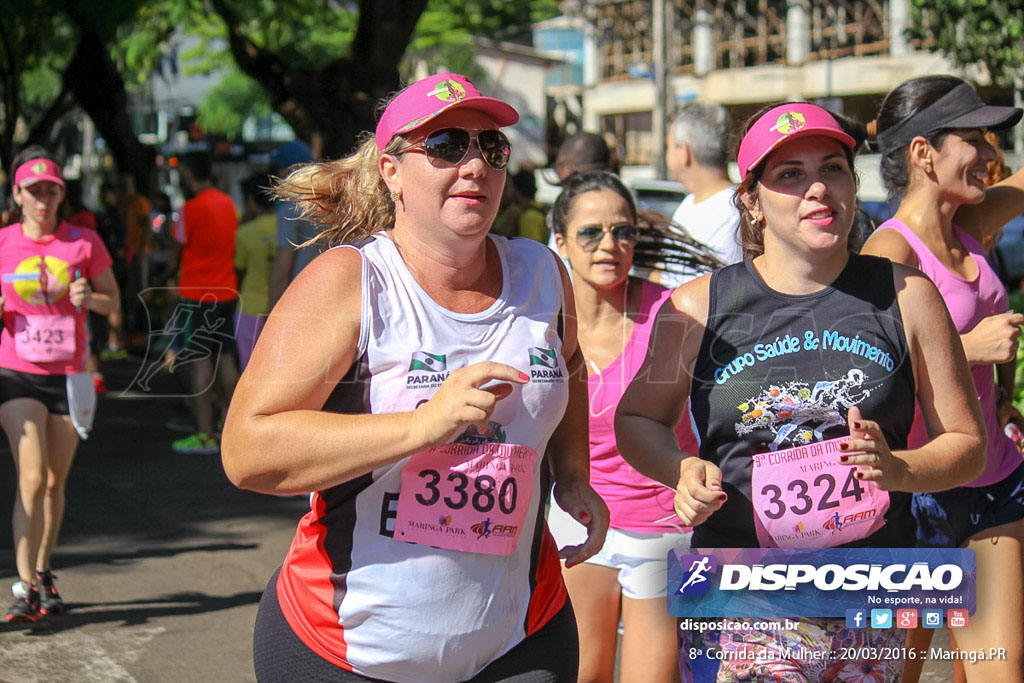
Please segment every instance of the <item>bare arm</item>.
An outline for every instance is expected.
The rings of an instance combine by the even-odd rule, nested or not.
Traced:
[[[897,265],[894,269],[899,302],[917,387],[917,397],[931,441],[920,448],[890,453],[875,423],[863,420],[861,427],[851,423],[852,439],[849,450],[863,450],[866,454],[850,456],[847,464],[862,466],[863,479],[875,481],[885,489],[915,492],[941,491],[967,483],[979,475],[985,464],[985,430],[972,376],[944,302],[935,286],[923,274]],[[851,422],[859,421],[859,411],[850,409]]]
[[[978,204],[961,206],[955,214],[954,222],[970,232],[982,243],[987,236],[997,234],[1007,223],[1024,212],[1024,167],[1012,175],[987,190],[983,201]]]
[[[346,415],[323,412],[322,406],[356,359],[360,326],[362,257],[353,249],[335,249],[310,265],[294,283],[269,319],[245,373],[236,387],[224,429],[222,456],[225,473],[239,487],[275,493],[318,491],[353,479],[433,445],[444,443],[464,425],[486,423],[497,401],[512,392],[508,383],[483,391],[479,387],[494,379],[524,384],[521,373],[508,365],[480,363],[454,371],[430,400],[412,412]]]
[[[1024,323],[1024,315],[1011,312],[986,317],[972,330],[959,335],[963,349],[969,364],[990,364],[1004,362],[1014,358],[1020,333],[1020,325]],[[872,234],[862,248],[861,253],[879,256],[915,268],[919,268],[919,262],[914,251],[902,236],[894,230],[881,230]]]
[[[724,503],[725,495],[721,488],[721,472],[712,464],[680,450],[675,428],[681,418],[690,394],[692,371],[706,325],[710,276],[704,276],[678,288],[659,312],[645,362],[619,402],[615,423],[617,445],[624,458],[641,473],[676,490],[675,509],[681,520],[692,526],[700,524]]]
[[[82,306],[102,315],[106,315],[120,307],[120,299],[118,287],[112,269],[108,268],[90,280],[79,278],[72,283],[69,289],[69,295],[71,303],[77,306]]]
[[[556,259],[561,276],[565,298],[564,335],[562,350],[568,372],[569,400],[565,414],[551,437],[547,453],[554,484],[554,497],[560,507],[588,529],[588,539],[581,545],[564,548],[559,552],[568,567],[574,566],[597,553],[602,548],[609,521],[609,513],[603,501],[590,485],[588,379],[583,357],[577,341],[577,325],[572,287],[561,260]]]

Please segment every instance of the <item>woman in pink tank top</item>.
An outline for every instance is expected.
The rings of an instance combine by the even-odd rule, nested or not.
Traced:
[[[1009,421],[1024,426],[1024,419],[1011,403],[1014,385],[1014,364],[1023,316],[1009,311],[1005,289],[985,259],[982,244],[1024,209],[1024,172],[1019,172],[986,192],[985,180],[988,163],[997,155],[985,136],[986,131],[1011,127],[1022,119],[1020,108],[986,106],[968,84],[953,76],[927,76],[906,81],[888,94],[878,113],[878,139],[882,150],[881,173],[891,198],[899,198],[899,209],[867,242],[862,251],[917,267],[936,282],[960,334],[985,418],[988,442],[986,467],[979,478],[964,487],[934,494],[915,494],[913,509],[918,522],[918,546],[972,548],[977,555],[977,611],[966,628],[955,631],[956,646],[964,651],[993,646],[1006,649],[1006,659],[994,658],[966,665],[966,681],[1024,681],[1024,462],[1016,445],[1002,433]],[[908,647],[927,647],[932,632],[922,629],[908,638]],[[917,681],[921,664],[908,660],[904,680]],[[999,383],[994,382],[994,366],[998,371]],[[918,439],[928,440],[922,428]]]
[[[667,552],[690,545],[690,528],[681,526],[673,510],[674,491],[636,472],[619,454],[614,435],[614,417],[621,396],[645,360],[656,314],[672,291],[629,274],[633,265],[658,268],[658,263],[681,265],[693,275],[708,269],[703,253],[653,227],[640,225],[633,197],[613,173],[603,171],[575,174],[565,181],[548,219],[560,253],[568,261],[572,274],[579,339],[588,371],[590,464],[591,484],[607,504],[612,518],[603,549],[580,565],[563,565],[563,574],[577,618],[580,640],[580,680],[612,680],[619,623],[624,625],[620,669],[623,680],[673,681],[679,678],[675,620],[667,612]],[[548,515],[548,525],[559,547],[571,546],[581,541],[586,530],[552,503]],[[696,450],[697,444],[687,415],[675,429],[681,448]],[[660,245],[662,253],[648,252],[648,243]],[[645,239],[637,249],[642,231]]]

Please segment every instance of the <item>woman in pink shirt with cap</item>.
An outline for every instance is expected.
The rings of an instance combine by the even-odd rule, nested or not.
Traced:
[[[55,587],[50,563],[64,511],[64,490],[79,438],[71,416],[74,406],[68,390],[68,376],[84,372],[87,349],[86,309],[105,315],[119,306],[119,295],[111,267],[111,258],[95,231],[60,221],[58,209],[64,197],[64,182],[60,168],[41,147],[30,147],[14,158],[14,198],[22,212],[21,222],[0,229],[0,302],[4,322],[0,334],[0,422],[13,452],[18,479],[13,518],[16,560],[19,577],[13,588],[16,600],[5,617],[8,623],[32,622],[44,615],[64,613],[64,604]]]
[[[345,159],[293,169],[279,193],[323,226],[330,248],[302,271],[274,308],[234,395],[224,430],[222,453],[226,474],[239,486],[269,493],[314,492],[285,562],[263,595],[253,639],[257,680],[414,681],[575,681],[578,646],[575,624],[559,569],[559,555],[541,514],[551,479],[560,506],[589,529],[585,541],[560,553],[570,565],[584,561],[602,547],[609,511],[589,484],[585,372],[576,337],[571,286],[557,257],[537,241],[488,235],[498,209],[511,147],[500,127],[514,124],[519,116],[508,103],[484,96],[463,75],[440,74],[415,82],[389,100],[373,135]]]
[[[967,366],[948,315],[935,287],[917,271],[882,259],[853,254],[856,181],[853,171],[853,140],[827,111],[807,103],[784,103],[759,112],[746,124],[737,157],[743,182],[736,188],[745,260],[679,287],[659,314],[649,356],[620,403],[615,422],[620,452],[638,471],[675,489],[675,511],[683,523],[693,527],[693,548],[749,548],[908,547],[915,540],[909,492],[942,490],[969,480],[981,470],[984,442],[979,407],[971,392]],[[713,667],[716,680],[899,680],[901,662],[868,654],[902,646],[903,630],[846,628],[844,618],[794,617],[796,627],[747,619],[720,634],[721,656],[712,658],[703,648],[685,648],[681,663],[685,676]],[[699,453],[682,452],[672,431],[688,398],[700,444]],[[906,448],[916,399],[937,437],[917,449]],[[864,658],[843,658],[845,652],[865,652]],[[801,657],[808,649],[827,656]],[[797,453],[807,466],[791,464]]]

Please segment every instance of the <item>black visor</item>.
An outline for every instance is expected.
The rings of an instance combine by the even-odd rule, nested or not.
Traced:
[[[961,83],[934,103],[878,135],[878,140],[883,152],[903,147],[917,136],[925,136],[941,130],[964,129],[982,129],[997,130],[1013,126],[1021,120],[1024,110],[1015,107],[993,106],[986,105],[968,83]]]

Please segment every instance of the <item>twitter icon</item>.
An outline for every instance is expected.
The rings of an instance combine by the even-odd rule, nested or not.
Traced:
[[[892,611],[889,609],[871,609],[871,627],[877,629],[892,627]]]

